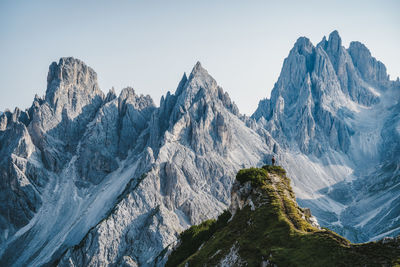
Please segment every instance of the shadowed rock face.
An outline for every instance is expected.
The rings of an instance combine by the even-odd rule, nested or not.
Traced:
[[[47,168],[58,173],[71,157],[88,124],[92,120],[103,103],[104,95],[98,86],[96,73],[79,60],[72,58],[61,58],[58,64],[54,62],[50,65],[48,77],[48,84],[44,101],[35,100],[31,109],[31,121],[29,128],[34,144],[39,148],[42,153],[43,161]]]
[[[2,117],[3,121],[7,120],[6,126],[0,133],[0,204],[0,241],[3,242],[18,229],[27,224],[41,205],[42,200],[40,194],[40,188],[36,188],[43,185],[47,179],[42,170],[35,163],[27,161],[30,157],[34,157],[37,151],[33,144],[27,129],[25,125],[19,121],[16,115],[21,112],[17,109],[14,114],[7,112]]]
[[[145,128],[155,108],[153,101],[149,96],[137,95],[132,88],[126,88],[121,91],[120,96],[104,104],[99,110],[96,116],[87,128],[85,134],[82,139],[78,154],[77,168],[82,179],[80,185],[84,185],[88,181],[91,183],[97,184],[108,174],[114,171],[118,168],[118,159],[125,159],[129,151],[133,149],[138,145],[144,145],[137,141],[140,135]]]

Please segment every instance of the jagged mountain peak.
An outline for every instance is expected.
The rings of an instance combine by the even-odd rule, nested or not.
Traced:
[[[87,66],[84,62],[78,59],[71,57],[64,57],[59,59],[59,62],[54,62],[49,66],[49,70],[47,80],[48,84],[47,85],[47,90],[50,90],[52,87],[52,83],[55,82],[73,83],[77,84],[83,82],[85,82],[84,78],[91,78],[95,82],[97,82],[97,75],[95,71],[91,68]],[[88,74],[90,77],[81,76],[80,73]]]
[[[205,68],[203,68],[200,62],[197,62],[190,73],[189,77],[184,73],[181,80],[178,85],[174,95],[172,95],[169,91],[166,96],[161,98],[160,104],[160,108],[163,109],[165,108],[170,109],[172,105],[178,105],[178,109],[182,109],[185,110],[195,102],[203,98],[210,99],[206,101],[222,100],[227,105],[228,108],[232,108],[232,104],[229,97],[227,93],[223,91],[221,87],[219,87],[216,81],[208,72]],[[165,107],[166,104],[169,107]]]
[[[119,103],[119,107],[122,107],[128,103],[134,106],[135,109],[140,110],[150,107],[154,107],[155,106],[153,100],[150,95],[144,95],[142,94],[138,95],[132,87],[127,87],[123,89],[122,90],[118,98]]]
[[[336,29],[329,34],[328,38],[324,35],[322,39],[317,45],[318,46],[316,47],[321,46],[325,49],[329,46],[332,48],[334,48],[338,49],[342,44],[342,40],[340,35],[338,31]]]
[[[314,96],[319,98],[323,95],[330,94],[324,99],[329,99],[343,93],[353,101],[368,106],[378,102],[379,100],[376,94],[371,93],[370,88],[365,82],[370,82],[378,87],[389,87],[388,82],[389,78],[386,72],[386,67],[379,61],[372,57],[370,52],[366,46],[358,42],[352,42],[347,50],[342,44],[342,40],[337,29],[329,34],[328,40],[325,36],[315,47],[307,37],[300,37],[297,40],[283,64],[280,77],[271,94],[271,98],[276,100],[279,95],[285,95],[291,99],[297,99],[297,95],[302,88],[307,88],[303,86],[309,80],[313,85]],[[316,90],[321,82],[327,83],[321,90]]]
[[[327,41],[325,37],[315,48],[307,37],[299,37],[283,64],[280,76],[271,93],[271,100],[261,101],[253,117],[259,120],[262,115],[269,122],[267,127],[270,131],[275,132],[275,137],[286,135],[285,140],[294,138],[300,147],[301,151],[308,153],[314,151],[323,152],[330,146],[337,150],[347,151],[349,144],[350,132],[347,124],[337,117],[340,109],[346,106],[360,104],[366,106],[370,106],[379,102],[379,93],[375,93],[368,83],[370,80],[379,81],[378,77],[383,80],[387,72],[383,65],[371,57],[368,50],[362,46],[358,49],[349,48],[349,53],[342,45],[342,41],[337,31],[332,31]],[[331,136],[328,141],[325,136]],[[321,146],[324,142],[330,144]],[[377,89],[383,84],[379,83]]]
[[[216,89],[217,85],[217,84],[214,78],[210,75],[206,69],[202,67],[201,63],[198,61],[193,68],[191,73],[189,76],[188,81],[186,84],[186,90],[188,91],[192,91],[195,95],[200,88],[213,90],[211,89]]]
[[[118,98],[119,102],[135,102],[136,99],[140,97],[138,96],[133,88],[134,87],[126,87],[122,89]]]
[[[188,80],[186,73],[185,71],[178,85],[176,90],[175,95],[180,95],[186,84],[186,83]],[[164,95],[162,98],[163,101],[164,97]],[[167,95],[169,93],[168,91]]]
[[[351,43],[350,41],[349,48],[351,50],[357,50],[361,52],[367,56],[372,57],[370,50],[362,43],[358,41],[352,41]]]
[[[347,54],[346,50],[342,45],[342,40],[337,30],[334,30],[329,36],[328,40],[326,40],[325,35],[321,42],[317,44],[317,48],[323,48],[321,49],[317,49],[317,52],[321,58],[325,56],[323,54],[325,51],[329,58],[329,60],[340,79],[345,76],[346,69],[345,65],[350,63],[349,57]]]
[[[41,151],[44,163],[47,168],[56,171],[61,171],[62,167],[66,164],[79,142],[86,129],[87,124],[94,118],[97,112],[104,102],[104,94],[100,89],[97,82],[97,75],[95,71],[80,60],[71,57],[61,58],[58,63],[54,62],[50,65],[47,80],[47,88],[44,100],[36,97],[29,111],[31,122],[28,127],[34,143]]]
[[[294,46],[291,51],[290,54],[293,54],[293,52],[296,52],[301,55],[308,54],[312,53],[314,46],[310,40],[309,38],[302,36],[304,37],[299,37],[295,43]]]
[[[112,87],[107,94],[104,101],[105,103],[109,102],[113,100],[117,97],[116,94],[114,87]]]
[[[229,94],[222,89],[217,83],[215,79],[210,75],[206,69],[202,67],[200,62],[197,62],[192,71],[188,79],[185,84],[185,91],[187,91],[186,100],[190,102],[198,100],[203,97],[207,102],[216,101],[221,101],[223,106],[232,112],[233,114],[238,115],[239,113],[238,109],[235,103],[230,99]]]
[[[127,97],[136,95],[135,91],[133,87],[126,87],[122,89],[120,95],[121,98],[127,98]]]
[[[347,50],[351,57],[354,65],[358,70],[362,77],[368,81],[389,81],[389,77],[387,74],[385,65],[372,56],[368,48],[362,43],[357,41],[354,41],[350,43],[348,50]]]
[[[338,31],[336,30],[334,30],[329,36],[328,43],[332,49],[336,49],[337,50],[341,47],[342,43],[342,41]]]
[[[201,61],[197,61],[193,68],[191,73],[194,74],[198,72],[205,72],[203,71],[207,72],[202,66],[200,62]]]
[[[58,63],[54,62],[50,65],[47,80],[47,86],[45,99],[52,107],[62,109],[65,104],[68,104],[74,108],[81,102],[89,103],[95,97],[105,98],[98,85],[96,72],[82,61],[71,57],[62,57]]]
[[[188,78],[185,72],[179,83],[175,92],[175,97],[179,97],[184,99],[183,102],[192,102],[193,98],[198,92],[198,91],[202,89],[206,91],[211,92],[217,91],[217,84],[214,78],[210,75],[206,69],[202,67],[201,63],[198,61],[194,66]],[[171,95],[169,91],[166,97],[161,98],[161,105],[167,97]]]
[[[177,135],[179,134],[183,124],[187,127],[193,123],[197,125],[214,123],[214,119],[219,113],[228,111],[234,115],[239,115],[238,109],[234,102],[232,102],[228,94],[220,87],[212,76],[202,67],[200,62],[197,61],[188,79],[185,72],[174,94],[167,93],[165,97],[163,95],[160,101],[160,108],[154,115],[155,119],[154,121],[155,125],[151,127],[158,137],[151,139],[152,146],[156,146],[159,142],[158,138],[162,136],[166,130]],[[222,123],[223,118],[219,115],[218,123]]]

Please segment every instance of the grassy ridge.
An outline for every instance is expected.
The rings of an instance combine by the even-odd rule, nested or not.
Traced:
[[[218,218],[217,220],[207,220],[198,225],[194,225],[185,231],[180,234],[180,240],[181,244],[177,249],[172,252],[165,267],[173,267],[177,266],[181,263],[188,257],[196,252],[203,243],[210,239],[213,234],[227,225],[227,223],[231,215],[229,211],[224,211]]]
[[[250,266],[259,266],[262,261],[268,261],[279,266],[400,266],[400,242],[393,240],[386,242],[372,242],[364,244],[353,244],[344,238],[329,230],[315,228],[304,219],[304,214],[295,201],[294,194],[290,186],[290,181],[281,167],[275,166],[266,166],[260,169],[252,168],[239,171],[237,179],[241,184],[250,181],[256,193],[253,193],[252,198],[257,208],[253,212],[248,205],[241,210],[228,223],[227,214],[222,218],[202,226],[195,226],[182,233],[181,245],[170,255],[167,266],[183,266],[187,263],[191,266],[215,266],[230,252],[233,247],[237,248],[239,257]],[[193,245],[192,250],[182,250],[189,244]],[[220,225],[213,229],[211,225]]]

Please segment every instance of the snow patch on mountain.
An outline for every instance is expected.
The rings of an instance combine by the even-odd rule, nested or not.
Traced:
[[[89,229],[98,223],[114,206],[115,200],[125,187],[128,182],[135,177],[135,171],[137,167],[137,163],[129,161],[121,164],[122,167],[113,173],[103,182],[90,190],[77,188],[75,184],[77,177],[75,165],[76,157],[74,157],[69,164],[58,177],[56,176],[47,187],[43,197],[44,201],[41,208],[28,225],[19,230],[3,247],[7,247],[7,250],[18,251],[23,250],[24,254],[18,254],[18,258],[14,262],[15,265],[24,265],[34,254],[35,257],[31,264],[38,266],[42,265],[50,261],[54,255],[60,255],[59,248],[67,246],[71,246],[78,243],[85,235]]]

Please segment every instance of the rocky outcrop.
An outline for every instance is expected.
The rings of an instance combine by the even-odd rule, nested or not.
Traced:
[[[390,265],[400,260],[399,238],[387,238],[380,241],[360,244],[353,244],[339,235],[326,229],[322,229],[316,224],[312,225],[315,220],[311,215],[308,209],[302,209],[298,207],[284,170],[280,167],[274,166],[265,166],[261,169],[252,168],[240,170],[232,191],[232,203],[230,209],[234,214],[224,213],[215,221],[205,221],[199,225],[194,226],[181,234],[179,242],[169,257],[166,266],[298,266],[314,265],[319,266],[373,266]],[[226,219],[226,214],[231,215]]]
[[[270,205],[272,200],[265,197],[265,189],[255,185],[250,181],[244,182],[240,182],[236,180],[232,186],[231,199],[231,203],[229,207],[229,211],[232,215],[232,218],[238,212],[248,206],[252,212],[264,205]],[[285,173],[281,167],[265,166],[262,168],[269,170],[267,182],[271,185],[274,190],[283,190],[285,197],[281,197],[280,202],[283,203],[287,202],[288,200],[294,203],[296,202],[291,187],[281,180],[285,178]],[[298,210],[296,210],[302,219],[306,221],[312,226],[317,229],[321,229],[316,218],[311,213],[310,208],[301,208],[296,206]]]

